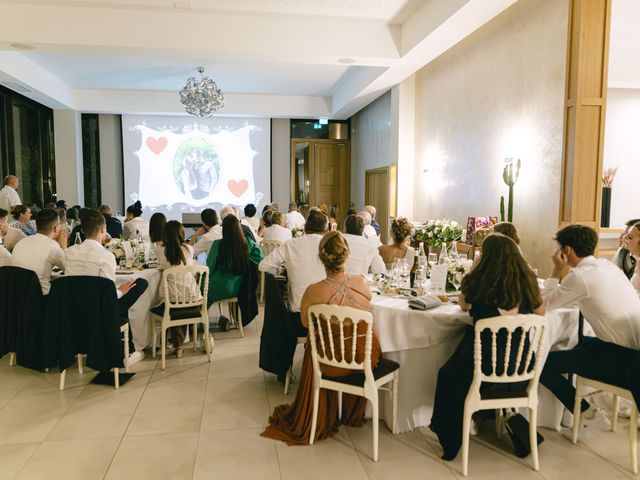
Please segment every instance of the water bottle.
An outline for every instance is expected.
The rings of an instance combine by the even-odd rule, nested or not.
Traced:
[[[427,258],[425,254],[423,242],[420,242],[419,247],[417,258],[417,265],[414,282],[414,286],[422,288],[426,280],[427,274]]]
[[[457,247],[457,241],[453,241],[452,244],[449,254],[451,258],[457,259],[459,255]]]
[[[76,245],[80,245],[82,242],[80,234],[80,232],[76,232],[76,234],[74,244]]]
[[[444,264],[445,262],[445,258],[448,258],[448,254],[446,244],[447,243],[443,241],[438,262],[440,264]]]
[[[424,247],[424,243],[420,242],[419,246],[418,255],[418,264],[419,268],[423,268],[423,269],[427,267],[427,257],[425,253]]]

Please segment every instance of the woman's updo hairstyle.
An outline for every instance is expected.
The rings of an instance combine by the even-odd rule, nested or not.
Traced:
[[[397,245],[403,242],[412,234],[413,227],[411,223],[405,218],[401,217],[393,220],[391,226],[391,230],[394,241]]]
[[[134,204],[127,207],[127,212],[132,214],[135,217],[140,217],[142,214],[142,205],[140,201],[139,200],[134,203]]]
[[[338,273],[342,271],[345,263],[350,253],[348,243],[342,234],[338,231],[331,231],[324,235],[319,245],[319,258],[328,273]]]

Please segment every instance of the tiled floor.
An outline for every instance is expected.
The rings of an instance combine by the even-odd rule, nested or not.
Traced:
[[[370,425],[363,428],[341,428],[339,434],[312,447],[292,447],[259,436],[273,406],[293,399],[293,391],[286,399],[273,374],[264,375],[258,367],[260,321],[246,328],[244,340],[234,331],[217,336],[212,364],[208,363],[205,355],[187,350],[184,359],[169,358],[165,372],[150,355],[131,369],[138,374],[119,390],[88,384],[93,375],[90,371],[81,376],[76,371],[68,371],[65,392],[58,392],[58,374],[41,374],[18,367],[9,367],[7,356],[0,361],[0,479],[178,479],[305,479],[445,479],[461,478],[460,460],[449,463],[440,460],[440,448],[432,433],[423,429],[394,437],[381,426],[379,462],[370,460],[371,444]],[[604,432],[593,439],[574,446],[557,432],[542,430],[546,440],[540,448],[541,472],[533,472],[528,459],[519,460],[510,453],[508,440],[498,441],[490,431],[472,439],[470,451],[470,478],[618,479],[634,478],[629,469],[628,422],[622,421],[617,433]]]

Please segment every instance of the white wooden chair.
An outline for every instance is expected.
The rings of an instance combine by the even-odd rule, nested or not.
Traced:
[[[239,329],[242,338],[244,335],[242,319],[242,313],[238,303],[238,297],[232,297],[231,298],[223,299],[216,301],[212,305],[217,305],[220,317],[223,315],[223,306],[226,306],[227,314],[232,326]]]
[[[312,424],[309,443],[314,444],[317,421],[320,388],[338,391],[338,419],[342,413],[342,394],[347,393],[364,397],[371,402],[372,412],[373,447],[373,460],[378,461],[378,443],[379,413],[378,390],[385,390],[391,392],[392,402],[392,424],[395,429],[397,409],[398,373],[399,365],[395,362],[380,357],[377,367],[372,370],[371,359],[373,331],[372,326],[373,321],[371,313],[353,308],[334,305],[314,305],[309,308],[309,334],[314,374],[313,383],[314,392]],[[352,326],[353,335],[357,335],[357,327],[360,322],[366,323],[367,328],[365,338],[363,362],[358,362],[356,356],[357,336],[355,341],[351,341],[351,352],[345,352],[345,341],[350,338],[345,336],[345,326]],[[321,364],[350,370],[354,370],[354,374],[342,377],[331,377],[322,374]],[[334,342],[334,333],[337,329],[339,337],[338,343]],[[321,351],[318,350],[317,342],[321,343]],[[391,383],[391,387],[383,387]],[[351,361],[347,361],[350,356]]]
[[[572,438],[573,444],[577,443],[578,437],[581,414],[581,403],[583,398],[604,392],[613,393],[613,409],[611,427],[611,431],[615,431],[617,427],[617,421],[619,405],[619,399],[624,398],[630,401],[631,405],[631,415],[629,425],[630,464],[633,474],[638,474],[637,443],[637,424],[638,410],[631,391],[627,389],[576,375],[576,391],[573,415],[574,415]],[[585,388],[592,388],[597,390],[589,393],[585,393]]]
[[[263,253],[265,257],[278,248],[284,244],[284,242],[276,240],[262,240],[260,244],[260,248]],[[260,303],[264,303],[265,285],[265,272],[260,272]]]
[[[537,427],[538,386],[542,365],[542,355],[544,343],[545,319],[541,316],[532,314],[522,315],[513,316],[505,315],[480,320],[475,324],[474,349],[474,371],[473,380],[465,401],[462,438],[462,473],[466,477],[468,473],[468,458],[470,429],[473,413],[480,410],[524,407],[529,409],[529,413],[531,453],[534,469],[539,471],[536,425]],[[525,395],[521,397],[481,399],[480,389],[482,382],[503,383],[523,382],[529,381]],[[485,330],[491,333],[491,374],[485,374],[482,370],[482,334]],[[500,330],[506,331],[506,341],[504,347],[504,360],[497,364],[497,335]],[[516,354],[514,371],[510,372],[511,346],[514,332],[519,329],[521,333]],[[529,340],[529,348],[525,351],[525,339]],[[498,373],[497,365],[502,371]],[[524,364],[522,362],[525,355]]]
[[[168,328],[192,324],[193,348],[195,352],[197,348],[197,325],[202,324],[204,329],[203,340],[208,359],[211,362],[211,351],[213,347],[213,341],[209,334],[209,325],[207,305],[207,300],[209,277],[209,270],[207,266],[192,265],[190,266],[177,266],[166,269],[163,273],[162,284],[164,291],[164,304],[151,310],[153,322],[152,355],[155,359],[157,340],[156,324],[160,322],[161,330],[161,366],[164,371],[166,364],[166,333]],[[203,289],[201,293],[200,289],[201,285]]]

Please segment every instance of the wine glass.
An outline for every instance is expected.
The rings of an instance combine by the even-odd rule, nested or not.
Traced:
[[[400,266],[401,288],[410,288],[410,267],[407,259],[401,259]]]
[[[459,291],[464,275],[464,273],[457,271],[456,271],[452,273],[451,278],[451,282],[454,287],[455,287],[456,291]]]

